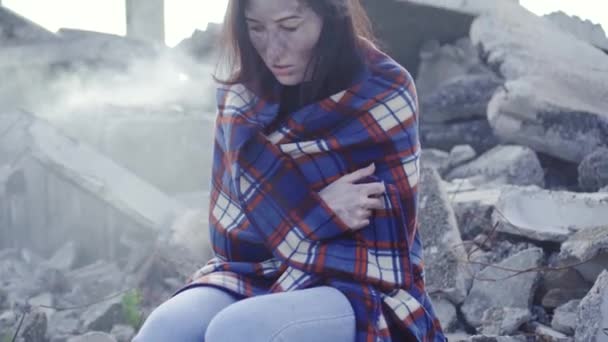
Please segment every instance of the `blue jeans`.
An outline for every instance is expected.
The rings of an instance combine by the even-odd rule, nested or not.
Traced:
[[[152,312],[132,342],[181,341],[179,342],[230,342],[234,341],[261,342],[308,342],[312,341],[351,342],[355,340],[355,319],[354,312],[347,298],[334,287],[322,286],[302,290],[264,295],[238,300],[230,294],[214,287],[195,287],[182,292],[162,304]]]

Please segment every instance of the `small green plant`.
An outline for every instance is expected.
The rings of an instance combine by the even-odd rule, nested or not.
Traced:
[[[5,333],[2,337],[1,341],[4,342],[12,342],[12,339],[13,337],[11,333]]]
[[[135,329],[138,330],[143,322],[142,314],[140,308],[141,308],[142,296],[140,291],[136,289],[126,292],[121,301],[122,305],[122,310],[127,323]]]

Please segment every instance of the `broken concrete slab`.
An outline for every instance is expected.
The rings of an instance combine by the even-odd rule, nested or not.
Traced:
[[[186,208],[178,202],[86,145],[65,136],[61,132],[44,121],[25,114],[14,116],[20,124],[10,126],[10,132],[19,148],[8,150],[12,160],[19,160],[19,167],[9,178],[21,179],[23,191],[5,191],[2,196],[14,203],[13,207],[22,211],[22,215],[9,221],[19,224],[21,216],[28,221],[22,228],[8,226],[4,228],[20,234],[9,241],[19,246],[26,244],[42,255],[53,253],[69,239],[74,241],[78,247],[79,263],[86,263],[98,256],[113,260],[126,257],[124,249],[119,244],[120,239],[128,235],[140,242],[139,247],[152,243],[160,232],[168,229],[172,220]],[[86,232],[81,227],[87,227]]]
[[[604,224],[608,221],[608,194],[597,194],[577,193],[561,191],[547,191],[534,187],[506,188],[501,194],[492,217],[493,224],[498,223],[498,231],[539,241],[563,242],[575,233]]]
[[[471,120],[460,122],[435,124],[431,123],[420,123],[420,138],[423,146],[448,151],[454,146],[464,144],[471,145],[478,153],[482,153],[494,147],[499,144],[499,140],[492,131],[487,119],[481,119],[477,120]]]
[[[432,298],[433,307],[442,327],[444,332],[452,332],[456,329],[458,321],[457,312],[456,308],[453,303],[445,299],[440,297]]]
[[[527,147],[512,145],[499,145],[481,155],[476,159],[470,162],[455,168],[448,173],[445,178],[449,180],[468,178],[475,184],[487,184],[500,185],[504,184],[519,185],[536,185],[542,187],[544,186],[544,173],[537,156],[535,152]]]
[[[591,192],[596,191],[608,185],[608,148],[598,148],[590,154],[584,157],[578,168],[578,182],[582,190]]]
[[[457,340],[457,342],[528,342],[528,339],[525,335],[509,336],[485,335],[474,335],[462,340]]]
[[[482,321],[481,333],[485,335],[497,335],[501,336],[514,334],[522,324],[527,323],[532,317],[530,310],[528,308],[522,309],[523,308],[500,307],[494,307],[484,311]]]
[[[570,291],[574,292],[579,291],[585,291],[581,298],[588,292],[593,284],[586,281],[576,269],[572,267],[572,268],[559,269],[555,270],[549,269],[543,271],[541,282],[537,291],[536,298],[544,298],[550,291],[555,290]],[[548,265],[553,265],[555,262],[551,260],[556,260],[557,254],[553,254],[549,259]],[[558,303],[556,301],[553,305]],[[560,303],[558,306],[564,303]]]
[[[88,332],[82,335],[69,338],[66,342],[117,342],[115,338],[109,334],[102,332],[98,332],[92,331],[94,332]]]
[[[217,54],[219,40],[221,33],[222,24],[208,23],[207,27],[204,31],[196,29],[190,37],[183,40],[173,48],[173,49],[187,54],[200,61],[207,61]]]
[[[604,270],[608,269],[608,222],[604,217],[604,220],[598,222],[599,226],[583,229],[573,235],[566,241],[561,246],[560,252],[557,258],[557,264],[562,266],[569,265],[574,265],[575,269],[582,275],[585,280],[595,284],[597,276]],[[597,219],[602,219],[602,217],[595,213]],[[608,203],[605,198],[604,203]]]
[[[85,312],[83,312],[82,317],[83,327],[88,331],[99,331],[110,332],[113,326],[117,324],[126,323],[126,317],[124,316],[124,312],[122,308],[122,298],[119,297],[111,299],[93,305],[87,308]]]
[[[579,303],[580,305],[581,300],[572,300],[556,308],[551,323],[552,328],[565,334],[569,336],[574,335]]]
[[[118,324],[120,325],[115,325],[112,329],[110,333],[116,340],[118,342],[131,342],[136,333],[135,329],[133,327],[126,325],[122,325]]]
[[[463,164],[472,160],[477,157],[477,154],[473,147],[469,145],[456,145],[449,151],[448,167],[451,168],[457,167]]]
[[[544,254],[541,248],[532,248],[516,254],[495,265],[496,267],[487,267],[477,274],[472,287],[461,309],[467,322],[475,327],[483,325],[483,314],[486,309],[508,307],[529,310],[539,278],[539,272],[534,270],[543,264]],[[523,271],[530,271],[520,274],[515,273]]]
[[[44,261],[44,265],[49,267],[55,269],[67,272],[73,268],[76,263],[77,253],[77,249],[75,244],[73,241],[69,241],[54,253],[50,259]]]
[[[425,264],[425,277],[427,290],[431,293],[438,292],[444,294],[453,304],[459,304],[465,299],[470,283],[470,270],[466,263],[466,252],[458,228],[455,216],[439,175],[435,169],[428,167],[423,167],[421,171],[420,218],[420,225],[428,228],[420,231],[424,246]]]
[[[541,341],[556,342],[574,342],[574,339],[546,325],[535,322],[532,322],[527,325],[526,330],[531,333],[538,337]]]
[[[23,17],[7,8],[0,5],[0,46],[5,47],[9,45],[26,44],[38,43],[48,41],[55,41],[59,39],[55,34],[47,30],[41,26]]]
[[[372,22],[376,23],[374,30],[380,40],[390,47],[391,56],[410,71],[415,78],[419,68],[420,58],[419,50],[430,40],[435,40],[443,44],[455,41],[460,38],[467,36],[473,17],[471,15],[407,1],[385,1],[363,0],[362,3]],[[430,20],[443,23],[442,25],[428,25]],[[406,13],[412,20],[402,20]],[[403,32],[411,32],[412,34],[404,35]]]
[[[608,271],[604,270],[598,277],[594,285],[588,294],[579,304],[576,323],[575,335],[576,341],[585,341],[596,342],[605,341],[607,336],[608,331]]]
[[[488,64],[494,66],[507,81],[495,94],[488,106],[488,119],[496,134],[504,141],[528,146],[538,152],[543,152],[564,160],[579,162],[596,148],[600,146],[608,146],[608,78],[608,59],[602,51],[558,29],[548,21],[540,18],[519,6],[506,6],[501,12],[477,17],[471,27],[470,36],[474,45],[479,45],[487,59]]]
[[[483,64],[477,50],[472,44],[468,37],[463,37],[450,44],[441,44],[436,40],[427,41],[420,49],[420,65],[417,74],[416,81],[416,85],[422,103],[427,95],[428,96],[441,87],[446,81],[469,75],[481,75],[492,74],[491,70]]]
[[[43,312],[35,310],[28,314],[24,322],[20,335],[25,342],[30,342],[45,341],[48,322],[47,315]]]
[[[526,242],[513,243],[507,240],[500,240],[495,238],[488,238],[486,244],[491,246],[487,251],[482,249],[473,249],[469,251],[471,266],[475,275],[476,275],[482,270],[486,268],[490,265],[494,265],[519,253],[520,252],[536,247],[533,244]]]
[[[583,287],[576,289],[569,289],[557,288],[549,290],[542,298],[541,303],[544,308],[553,309],[562,305],[572,300],[582,299],[588,292],[588,288]]]
[[[438,149],[428,148],[424,148],[421,153],[421,165],[434,168],[441,174],[445,168],[448,162],[449,153]]]
[[[543,16],[543,17],[562,30],[571,34],[582,40],[587,42],[596,47],[608,51],[608,39],[604,30],[600,24],[596,24],[588,20],[584,20],[575,15],[571,16],[561,11],[557,11]]]
[[[486,118],[487,106],[497,88],[502,85],[503,81],[499,78],[491,73],[475,75],[466,75],[454,78],[444,82],[441,86],[422,98],[420,107],[424,108],[424,114],[421,118],[422,122],[439,123],[479,118]]]
[[[492,212],[500,197],[503,187],[499,188],[480,188],[471,184],[471,182],[465,179],[459,179],[451,182],[444,182],[449,199],[457,218],[459,228],[463,238],[469,240],[483,232],[490,232],[493,228],[491,217]]]

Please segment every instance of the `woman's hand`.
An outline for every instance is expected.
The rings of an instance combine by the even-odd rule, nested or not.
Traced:
[[[366,177],[372,176],[375,170],[375,166],[373,163],[367,167],[355,171],[349,174],[343,176],[320,191],[320,196],[325,202],[350,229],[354,230],[358,230],[365,227],[371,223],[369,219],[373,209],[380,209],[384,208],[382,199],[373,197],[384,193],[385,189],[383,182],[359,184],[353,184]]]

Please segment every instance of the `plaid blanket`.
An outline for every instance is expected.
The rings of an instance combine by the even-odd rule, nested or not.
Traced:
[[[407,331],[419,341],[446,341],[425,290],[421,242],[417,227],[417,192],[419,177],[418,103],[412,78],[404,68],[370,44],[366,43],[366,66],[350,88],[292,113],[278,129],[265,136],[263,129],[276,117],[279,104],[268,97],[258,96],[241,84],[221,87],[218,91],[218,100],[209,214],[210,234],[215,257],[199,270],[179,292],[194,286],[215,286],[246,297],[323,285],[337,287],[349,300],[356,315],[357,341],[401,341]],[[363,182],[384,180],[383,209],[375,210],[368,227],[353,232],[331,210],[318,194],[321,189],[345,174],[373,163],[377,164],[375,174]]]

